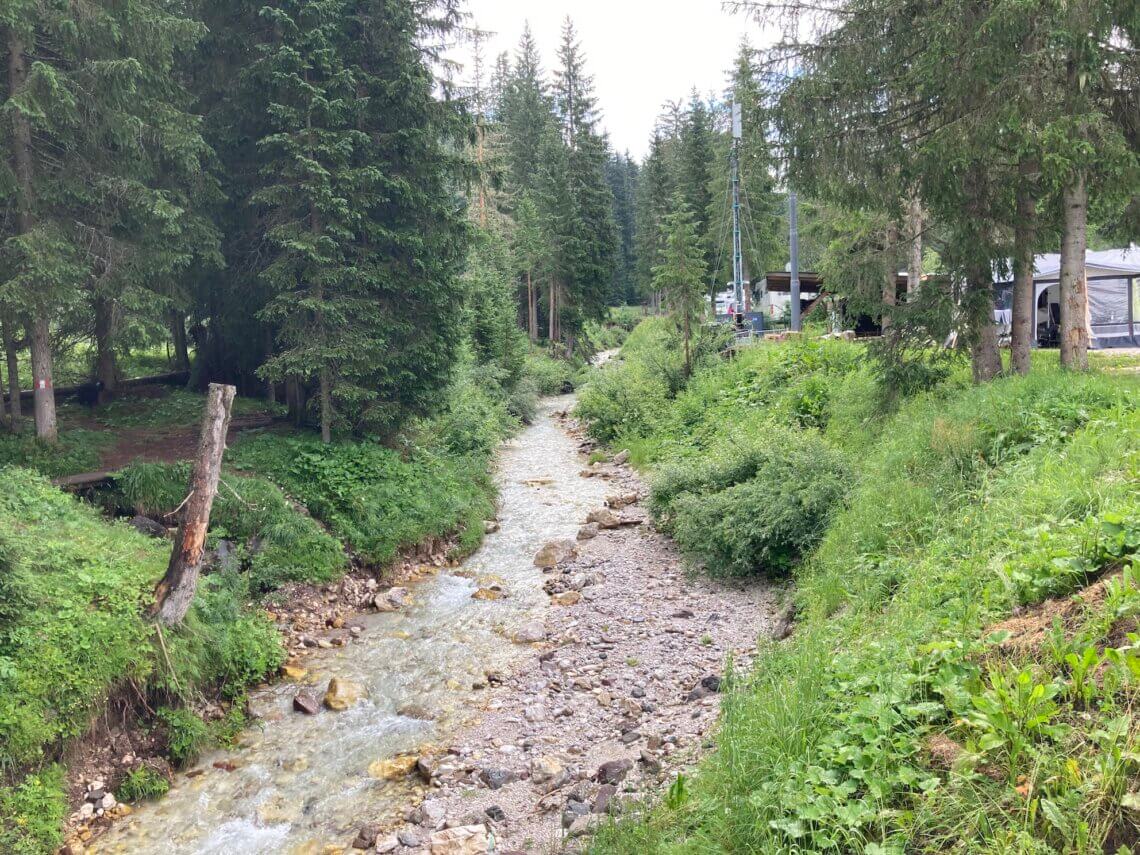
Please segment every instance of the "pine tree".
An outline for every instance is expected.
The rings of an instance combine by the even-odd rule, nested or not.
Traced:
[[[110,317],[109,296],[122,294],[187,262],[183,182],[195,178],[206,152],[175,74],[177,57],[200,38],[204,29],[173,5],[155,0],[127,0],[113,4],[63,4],[13,0],[0,9],[0,22],[7,73],[0,147],[5,153],[0,170],[3,214],[1,290],[8,305],[19,306],[25,317],[32,362],[37,437],[52,443],[57,437],[54,395],[53,327],[84,298],[102,302],[104,323]],[[104,360],[111,332],[104,325]],[[4,326],[10,327],[16,318],[10,311]]]
[[[638,179],[638,165],[627,153],[611,156],[607,164],[606,176],[614,201],[613,217],[618,230],[619,248],[615,266],[610,298],[615,304],[628,304],[636,301],[636,252],[635,241],[636,219],[636,202]]]
[[[650,144],[650,150],[642,167],[636,202],[635,244],[636,248],[636,279],[639,292],[654,308],[658,308],[657,289],[654,282],[654,268],[662,263],[662,223],[669,212],[674,189],[666,158],[664,139],[659,132],[655,132]]]
[[[678,190],[672,198],[673,210],[665,216],[662,224],[663,246],[661,263],[653,269],[655,288],[665,295],[668,308],[680,327],[683,339],[685,375],[692,373],[692,347],[693,329],[701,315],[704,302],[704,284],[707,270],[704,259],[704,251],[697,228],[696,219],[686,205],[682,194]]]
[[[552,122],[551,107],[543,74],[538,49],[528,24],[526,25],[520,40],[511,74],[505,87],[500,121],[503,127],[506,143],[506,160],[510,186],[517,193],[534,190],[540,179],[540,156],[543,149],[543,141]]]
[[[561,322],[569,334],[567,342],[573,351],[575,337],[585,319],[602,319],[605,314],[617,249],[617,235],[613,217],[613,197],[604,177],[608,155],[606,141],[596,130],[596,104],[592,79],[585,71],[584,59],[572,22],[567,17],[559,50],[560,67],[555,76],[554,102],[565,150],[565,175],[560,187],[566,197],[561,204],[562,214],[558,239],[560,258],[557,273],[566,291],[566,303],[558,307]]]
[[[714,201],[712,189],[715,156],[710,112],[707,106],[694,89],[682,124],[679,149],[677,183],[687,208],[692,214],[698,238],[704,250],[706,269],[714,265],[717,253],[717,236],[713,235],[712,216]]]

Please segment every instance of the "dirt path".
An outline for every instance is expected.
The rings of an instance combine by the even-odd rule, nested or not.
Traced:
[[[582,588],[577,604],[552,607],[530,657],[510,676],[491,675],[478,722],[451,742],[445,753],[426,759],[420,772],[430,772],[433,791],[423,804],[405,812],[406,825],[378,838],[376,851],[434,852],[439,829],[487,826],[499,852],[551,852],[588,831],[599,815],[622,799],[660,792],[678,771],[711,745],[708,735],[719,710],[718,683],[730,652],[743,665],[755,651],[757,637],[769,635],[777,619],[778,590],[768,586],[731,587],[686,575],[675,547],[646,523],[606,530],[579,544],[579,556],[545,573],[549,590]],[[645,494],[644,484],[628,467],[605,464],[592,467],[595,477],[608,478],[613,494]],[[622,519],[645,521],[645,511],[637,504],[620,509]]]

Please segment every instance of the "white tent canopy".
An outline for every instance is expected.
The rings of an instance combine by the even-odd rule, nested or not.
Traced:
[[[1140,344],[1140,247],[1132,246],[1127,248],[1092,251],[1086,253],[1086,276],[1088,287],[1090,341],[1093,347],[1108,347]],[[1057,316],[1060,255],[1051,253],[1035,256],[1035,295],[1033,324],[1039,338],[1047,341]]]

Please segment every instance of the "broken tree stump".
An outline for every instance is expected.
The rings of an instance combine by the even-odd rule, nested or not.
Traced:
[[[207,394],[206,406],[198,448],[192,471],[183,517],[180,523],[169,565],[163,578],[156,586],[152,615],[161,625],[172,626],[181,623],[189,609],[195,593],[200,572],[212,506],[217,490],[232,406],[236,391],[234,386],[210,384]]]

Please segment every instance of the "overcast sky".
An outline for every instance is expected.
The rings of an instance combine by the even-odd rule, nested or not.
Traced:
[[[587,70],[593,75],[604,127],[609,133],[612,146],[619,151],[627,150],[639,160],[646,152],[653,125],[664,101],[687,98],[694,85],[702,95],[722,93],[742,35],[755,46],[762,44],[760,29],[753,21],[721,11],[721,0],[510,0],[466,0],[474,25],[495,33],[484,48],[489,72],[496,56],[505,49],[513,56],[524,22],[528,20],[542,54],[544,70],[549,74],[555,66],[562,23],[568,14],[573,18],[586,59]],[[461,61],[470,54],[467,47],[454,54]],[[471,77],[467,68],[462,79]]]

